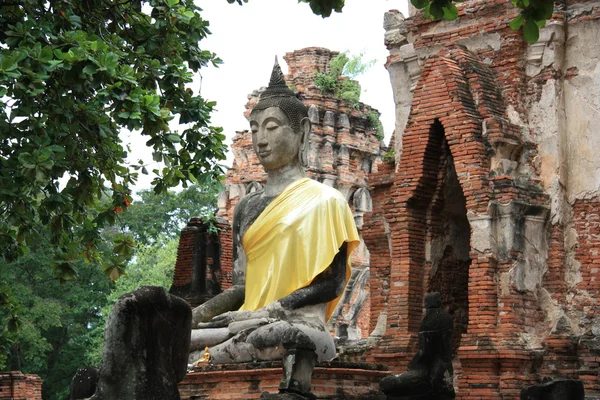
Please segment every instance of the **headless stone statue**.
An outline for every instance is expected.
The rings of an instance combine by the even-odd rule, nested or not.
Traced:
[[[390,400],[441,400],[454,399],[455,395],[452,382],[453,371],[452,366],[452,342],[453,322],[452,318],[442,307],[442,299],[439,293],[435,292],[426,294],[425,299],[426,314],[420,325],[419,336],[419,350],[410,363],[407,372],[400,375],[390,375],[381,380],[380,387]]]
[[[103,357],[96,389],[91,400],[114,400],[118,399],[139,400],[176,400],[180,399],[177,383],[185,377],[187,370],[187,357],[189,350],[191,319],[191,310],[188,304],[182,299],[167,293],[162,287],[143,286],[135,291],[122,296],[113,307],[107,322],[104,339]]]
[[[298,343],[313,343],[318,360],[331,360],[336,354],[333,339],[325,325],[342,293],[349,276],[348,262],[350,253],[360,242],[351,212],[343,195],[332,188],[305,177],[304,167],[307,163],[308,143],[311,127],[306,108],[287,86],[276,62],[269,87],[262,94],[250,116],[253,147],[268,176],[264,189],[247,195],[236,206],[233,223],[233,287],[193,310],[193,314],[190,362],[201,359],[207,346],[212,363],[225,363],[285,359],[290,350],[285,338],[295,337]]]

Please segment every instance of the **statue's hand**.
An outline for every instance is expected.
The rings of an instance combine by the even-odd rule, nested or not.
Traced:
[[[218,328],[228,327],[233,322],[245,321],[250,319],[269,318],[275,320],[280,320],[285,319],[286,311],[277,300],[256,311],[243,310],[227,312],[214,317],[210,322],[204,323],[199,323],[197,326],[198,329]]]
[[[263,313],[270,318],[274,319],[281,320],[285,319],[286,311],[278,300],[270,303],[264,307],[256,311],[256,313]]]
[[[239,321],[247,320],[256,317],[254,312],[247,310],[240,310],[238,311],[227,312],[214,317],[210,322],[198,324],[198,329],[217,328],[221,328],[229,326],[232,322]]]

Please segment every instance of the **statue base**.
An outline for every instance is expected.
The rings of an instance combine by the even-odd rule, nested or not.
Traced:
[[[260,399],[263,394],[279,394],[279,386],[283,376],[282,362],[278,361],[266,362],[213,365],[208,365],[196,368],[187,374],[183,381],[179,382],[179,391],[182,400],[200,399],[211,400],[240,400]],[[341,362],[333,361],[318,364],[313,370],[311,392],[315,399],[321,400],[338,399],[343,398],[349,400],[385,400],[385,396],[379,389],[379,382],[381,378],[389,374],[387,367],[377,364]]]

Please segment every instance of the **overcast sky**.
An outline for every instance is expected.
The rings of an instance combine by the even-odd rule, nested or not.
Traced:
[[[331,17],[324,19],[313,14],[308,4],[300,4],[295,0],[251,0],[242,6],[235,4],[228,4],[226,0],[197,0],[197,4],[203,9],[202,17],[210,22],[211,35],[200,42],[201,48],[215,52],[224,62],[219,68],[209,67],[201,69],[202,80],[193,89],[207,99],[217,101],[217,110],[212,117],[212,125],[223,126],[228,146],[235,132],[248,129],[248,124],[243,115],[248,93],[268,84],[275,54],[279,58],[283,71],[287,73],[287,66],[282,58],[285,53],[306,47],[323,47],[338,51],[348,51],[352,54],[365,53],[364,60],[376,60],[375,65],[358,78],[363,90],[360,100],[380,111],[386,139],[390,138],[394,125],[394,106],[388,71],[383,67],[388,53],[384,45],[383,17],[385,12],[391,9],[398,9],[407,17],[407,0],[347,0],[342,13],[332,13]],[[138,188],[146,188],[150,186],[151,177],[141,177]],[[225,164],[231,165],[231,156]],[[134,144],[134,149],[142,148]]]

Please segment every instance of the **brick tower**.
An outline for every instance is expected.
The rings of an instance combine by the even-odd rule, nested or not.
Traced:
[[[459,399],[514,399],[523,387],[547,377],[583,379],[588,397],[598,396],[600,349],[600,162],[595,150],[600,144],[599,113],[600,1],[558,1],[551,21],[542,29],[539,42],[529,46],[519,33],[507,27],[518,11],[508,0],[471,0],[460,4],[458,21],[430,21],[417,12],[406,20],[397,10],[385,14],[385,40],[390,53],[387,63],[396,100],[395,163],[382,163],[370,177],[373,212],[364,216],[364,225],[370,228],[364,239],[371,256],[371,293],[371,325],[383,311],[387,312],[386,332],[379,344],[361,355],[363,359],[388,364],[402,373],[415,350],[417,329],[423,314],[423,295],[431,290],[441,292],[446,309],[454,316],[455,385]]]

